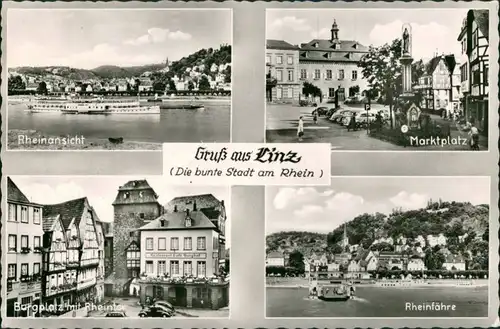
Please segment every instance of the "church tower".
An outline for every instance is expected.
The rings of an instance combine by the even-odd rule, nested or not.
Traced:
[[[128,295],[128,287],[132,279],[139,276],[140,267],[137,269],[138,262],[128,261],[127,256],[129,249],[133,247],[135,252],[140,244],[140,237],[137,229],[149,222],[159,217],[163,212],[163,208],[158,201],[158,196],[146,180],[133,180],[119,187],[117,195],[113,204],[114,211],[113,234],[113,295],[121,296]],[[135,267],[130,267],[131,263]]]
[[[338,34],[339,30],[338,26],[335,19],[332,25],[331,32],[331,42],[338,42],[339,40]]]

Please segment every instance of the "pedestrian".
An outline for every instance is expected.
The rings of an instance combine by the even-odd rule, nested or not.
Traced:
[[[474,124],[472,124],[469,132],[470,138],[470,144],[472,149],[475,150],[479,150],[479,132],[477,128],[476,128]]]
[[[316,110],[313,116],[314,125],[315,124],[317,124],[318,118],[318,114]]]
[[[299,141],[303,141],[302,140],[304,133],[304,126],[303,117],[301,116],[300,115],[298,123],[297,134]]]

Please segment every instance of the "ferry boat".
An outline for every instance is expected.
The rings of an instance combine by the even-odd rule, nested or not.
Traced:
[[[97,100],[37,100],[29,104],[26,111],[34,113],[51,113],[74,114],[160,114],[161,112],[160,107],[156,105],[142,106],[139,101],[124,101],[102,100]]]
[[[317,280],[315,281],[310,281],[309,296],[310,299],[318,299],[323,301],[332,302],[344,302],[350,299],[354,298],[355,292],[355,287],[351,283],[335,282],[331,281],[331,283],[327,284],[319,285]]]

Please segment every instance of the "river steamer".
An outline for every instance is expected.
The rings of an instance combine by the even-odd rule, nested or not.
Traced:
[[[75,101],[60,100],[60,101],[52,100],[54,101],[36,101],[28,104],[28,108],[26,111],[34,113],[51,113],[74,114],[160,114],[161,112],[160,107],[155,105],[145,106],[141,106],[138,101]]]

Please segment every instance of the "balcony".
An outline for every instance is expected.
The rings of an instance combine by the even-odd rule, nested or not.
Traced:
[[[89,259],[81,260],[80,265],[81,268],[93,267],[97,267],[99,264],[99,259],[97,258],[92,258],[94,259]]]
[[[27,247],[22,247],[20,251],[21,254],[27,254],[31,252],[31,248]]]
[[[93,278],[83,279],[79,279],[77,283],[77,290],[82,290],[86,288],[90,287],[96,284],[96,277],[91,277]]]
[[[76,283],[62,283],[64,284],[49,286],[51,287],[47,287],[46,295],[49,296],[66,292],[73,290],[77,287]]]

